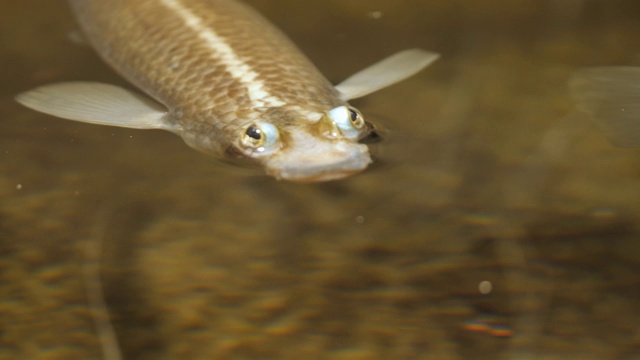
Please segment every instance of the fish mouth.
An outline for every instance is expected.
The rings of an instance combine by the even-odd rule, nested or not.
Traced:
[[[346,147],[340,147],[327,151],[278,157],[269,162],[266,167],[266,172],[278,179],[296,182],[321,182],[341,179],[363,171],[372,162],[366,145],[358,144],[352,144]]]

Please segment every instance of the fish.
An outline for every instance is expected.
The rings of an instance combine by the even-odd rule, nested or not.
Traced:
[[[192,148],[215,157],[254,164],[264,169],[265,173],[278,179],[299,182],[314,182],[340,179],[364,170],[372,162],[369,150],[363,140],[373,132],[373,125],[365,121],[361,112],[349,104],[349,100],[362,97],[410,77],[438,59],[438,54],[417,48],[401,51],[358,72],[337,85],[332,85],[288,37],[248,4],[234,0],[69,0],[69,4],[86,38],[103,60],[143,93],[109,84],[87,81],[55,83],[41,86],[17,95],[16,100],[26,107],[56,117],[88,123],[138,129],[161,129],[177,134]]]
[[[625,148],[635,148],[640,147],[640,67],[626,66],[600,66],[580,69],[574,72],[569,81],[569,90],[579,112],[583,114],[599,128],[613,145]]]

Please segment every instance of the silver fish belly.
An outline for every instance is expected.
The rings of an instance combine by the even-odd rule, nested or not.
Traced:
[[[320,181],[338,179],[363,170],[371,161],[367,146],[359,142],[370,130],[359,111],[348,104],[348,100],[366,95],[411,76],[437,59],[438,55],[417,49],[403,51],[357,73],[334,87],[285,35],[254,10],[241,2],[232,0],[69,0],[70,4],[84,33],[101,57],[124,77],[150,96],[152,100],[131,91],[107,84],[80,82],[47,85],[18,95],[17,100],[28,107],[62,118],[97,124],[144,129],[164,129],[180,135],[188,145],[200,151],[220,157],[247,159],[262,166],[267,173],[279,179],[298,181]]]

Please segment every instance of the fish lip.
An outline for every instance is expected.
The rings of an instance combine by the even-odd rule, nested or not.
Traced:
[[[319,162],[309,157],[301,156],[289,156],[279,157],[275,160],[269,162],[266,167],[266,172],[280,180],[284,180],[298,182],[319,182],[337,180],[363,171],[372,161],[369,154],[368,149],[365,145],[356,144],[343,151],[336,151],[327,155],[327,159]]]

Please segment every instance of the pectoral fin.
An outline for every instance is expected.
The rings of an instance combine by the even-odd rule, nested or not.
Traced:
[[[344,100],[348,100],[361,97],[401,81],[415,74],[436,60],[440,55],[419,49],[410,49],[395,54],[373,65],[364,69],[353,75],[335,87],[341,93]]]
[[[137,93],[114,85],[92,82],[66,82],[42,86],[18,95],[15,99],[23,105],[32,109],[54,116],[66,119],[96,124],[141,129],[162,129],[175,132],[177,130],[163,119],[167,110],[161,105]]]
[[[626,147],[635,147],[640,146],[640,67],[596,67],[581,70],[575,73],[569,83],[571,94],[579,109],[588,115],[615,145]]]

